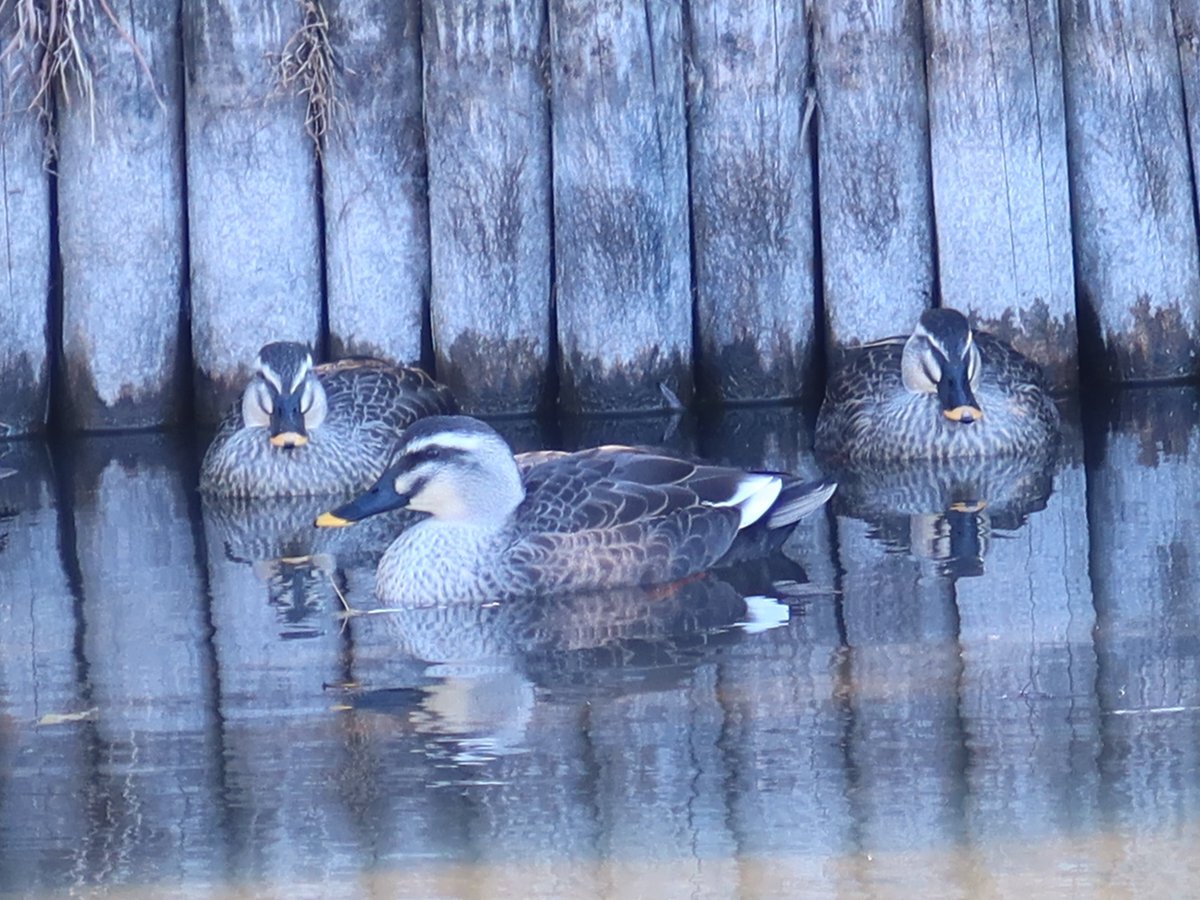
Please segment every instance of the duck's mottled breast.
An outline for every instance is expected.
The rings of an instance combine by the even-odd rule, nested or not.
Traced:
[[[1043,448],[1057,438],[1059,418],[1055,405],[1046,390],[1040,369],[1005,343],[986,333],[975,333],[983,363],[975,396],[985,417],[969,424],[946,419],[935,394],[918,394],[906,389],[900,372],[904,338],[891,339],[851,352],[831,377],[817,423],[816,450],[824,456],[851,463],[925,457],[946,458],[1028,453]]]
[[[313,429],[302,447],[273,447],[266,428],[246,425],[240,403],[232,407],[223,419],[202,462],[200,486],[204,492],[232,496],[301,496],[363,490],[375,481],[390,462],[393,450],[403,429],[421,416],[456,411],[456,405],[448,389],[418,369],[401,368],[373,359],[351,359],[319,366],[313,370],[327,396],[328,412],[320,427]]]

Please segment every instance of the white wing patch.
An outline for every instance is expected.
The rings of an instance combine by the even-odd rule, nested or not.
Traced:
[[[744,598],[747,608],[747,615],[744,621],[737,623],[747,634],[755,634],[786,625],[790,619],[790,607],[776,598],[760,595],[751,595]]]
[[[748,473],[738,483],[737,490],[727,499],[720,501],[711,501],[708,505],[716,507],[734,507],[739,510],[741,517],[739,529],[744,528],[760,519],[776,501],[782,489],[782,479],[773,475],[757,473]]]

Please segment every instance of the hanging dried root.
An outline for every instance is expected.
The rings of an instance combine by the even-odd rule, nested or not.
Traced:
[[[294,91],[305,98],[306,104],[305,128],[320,156],[339,104],[336,94],[335,80],[338,65],[329,36],[329,20],[320,0],[299,0],[305,16],[302,25],[288,40],[276,62],[277,78],[281,89]]]
[[[0,0],[0,18],[7,14],[16,19],[15,32],[0,52],[0,63],[15,57],[21,61],[17,71],[30,79],[33,94],[27,108],[49,127],[52,119],[54,88],[58,86],[65,101],[70,102],[73,87],[77,96],[88,105],[90,113],[94,116],[94,90],[91,65],[86,55],[81,33],[94,19],[96,0]]]
[[[87,53],[86,35],[94,33],[94,26],[100,12],[132,50],[159,104],[163,104],[150,69],[137,43],[119,21],[106,0],[0,0],[0,24],[8,17],[16,24],[8,40],[0,50],[0,65],[18,59],[14,72],[29,79],[33,93],[28,107],[45,125],[52,140],[55,89],[68,105],[73,95],[87,105],[92,133],[95,134],[95,94],[92,65]]]

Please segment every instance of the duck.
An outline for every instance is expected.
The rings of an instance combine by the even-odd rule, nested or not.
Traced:
[[[952,308],[930,308],[923,312],[911,334],[883,339],[848,351],[829,379],[815,428],[815,448],[821,460],[851,466],[923,459],[941,460],[1045,453],[1056,444],[1060,426],[1059,412],[1045,385],[1040,368],[1001,339],[972,328],[966,316]]]
[[[824,505],[837,487],[831,480],[807,482],[786,473],[754,471],[687,460],[645,448],[609,445],[573,452],[547,450],[517,455],[490,425],[467,416],[431,416],[408,427],[393,462],[368,492],[314,520],[317,527],[341,527],[400,507],[426,515],[397,536],[384,553],[376,571],[375,597],[392,606],[488,601],[589,592],[624,586],[667,584],[703,572],[771,533],[785,535],[802,517]]]
[[[449,389],[420,369],[393,365],[378,359],[361,356],[315,366],[310,347],[296,342],[271,342],[261,348],[254,363],[254,372],[237,403],[225,414],[201,462],[200,489],[203,495],[249,498],[311,496],[338,493],[357,494],[371,485],[385,469],[403,429],[421,416],[457,412],[457,405]]]

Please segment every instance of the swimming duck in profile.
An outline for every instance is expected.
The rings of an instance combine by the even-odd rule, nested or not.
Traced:
[[[397,367],[377,359],[357,358],[314,366],[310,350],[301,343],[280,342],[264,345],[255,361],[255,371],[240,400],[224,417],[201,463],[200,489],[209,494],[240,497],[298,496],[363,490],[374,482],[386,466],[403,429],[420,416],[457,411],[451,392],[419,369]]]
[[[953,309],[925,309],[911,335],[889,338],[849,351],[844,362],[831,376],[815,428],[817,453],[848,464],[924,458],[943,459],[1041,453],[1054,445],[1059,429],[1059,414],[1045,387],[1040,368],[1003,341],[986,333],[973,331],[965,316]]]
[[[400,506],[429,515],[398,535],[381,558],[376,577],[376,595],[385,602],[400,605],[496,600],[672,582],[717,565],[738,542],[754,540],[754,531],[785,529],[826,502],[837,486],[832,482],[805,483],[790,475],[699,464],[641,449],[622,446],[605,446],[572,453],[549,451],[514,456],[503,438],[482,421],[460,416],[420,419],[407,430],[394,461],[368,493],[316,519],[317,526],[341,526]]]

